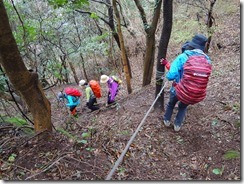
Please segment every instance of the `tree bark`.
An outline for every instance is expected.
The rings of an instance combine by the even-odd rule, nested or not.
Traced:
[[[69,83],[69,78],[67,70],[67,66],[66,59],[67,58],[66,55],[62,55],[64,56],[60,56],[61,64],[60,72],[61,80],[62,83]],[[65,73],[62,72],[63,70],[64,72]]]
[[[156,82],[155,98],[157,96],[161,89],[162,88],[163,80],[161,77],[164,75],[165,70],[164,66],[160,63],[161,58],[166,58],[167,50],[168,45],[171,33],[172,28],[173,14],[173,0],[164,0],[163,5],[163,21],[164,19],[163,25],[163,29],[162,29],[160,41],[159,46],[157,60]],[[164,91],[163,91],[156,102],[154,106],[155,109],[163,109],[164,111]]]
[[[127,90],[129,94],[132,93],[131,82],[130,74],[129,72],[128,61],[126,56],[126,52],[124,44],[123,36],[121,28],[120,20],[120,16],[118,10],[116,6],[116,0],[113,0],[112,2],[117,21],[117,27],[119,38],[121,49],[121,53],[123,64],[123,66],[125,74],[127,86]]]
[[[213,31],[211,28],[215,22],[215,20],[213,16],[213,8],[216,2],[216,0],[210,0],[210,7],[208,13],[207,21],[206,25],[207,23],[208,33],[209,37],[208,38],[207,44],[205,48],[205,53],[209,53],[208,52],[210,45],[212,39]]]
[[[83,73],[85,79],[87,80],[85,81],[88,81],[88,77],[85,67],[85,62],[83,57],[81,53],[80,56],[81,58],[82,62],[81,60]]]
[[[154,11],[152,21],[150,25],[149,25],[147,21],[145,12],[139,0],[134,0],[135,3],[141,15],[141,17],[144,27],[144,29],[146,33],[146,54],[144,60],[143,67],[144,65],[143,74],[143,79],[142,86],[145,86],[151,83],[152,74],[153,70],[155,54],[155,34],[158,22],[159,16],[160,18],[160,13],[162,2],[162,0],[159,0],[155,1]]]
[[[109,22],[109,26],[112,32],[112,34],[120,50],[121,50],[121,46],[118,33],[117,32],[115,28],[114,21],[113,10],[113,6],[112,8],[110,0],[106,0],[107,4],[108,12],[109,21],[107,22]],[[132,77],[132,73],[130,63],[126,52],[125,55],[126,53],[126,57],[128,64],[128,68],[130,76],[131,79]],[[124,69],[123,67],[122,69]],[[123,63],[122,64],[123,66]]]
[[[0,0],[0,63],[3,67],[10,81],[16,90],[18,90],[23,97],[33,117],[34,121],[34,127],[36,132],[40,132],[45,130],[52,131],[51,116],[51,106],[49,100],[45,96],[40,83],[38,77],[37,73],[31,72],[28,71],[21,57],[15,40],[12,33],[9,22],[8,17],[4,5],[3,0]]]
[[[73,76],[75,80],[76,84],[79,84],[79,80],[76,73],[75,67],[74,67],[72,62],[70,61],[68,62],[70,67],[73,74]]]

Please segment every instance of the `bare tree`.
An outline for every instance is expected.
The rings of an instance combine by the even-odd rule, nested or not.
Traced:
[[[133,91],[132,90],[130,80],[131,78],[130,77],[128,65],[128,61],[126,56],[126,52],[124,44],[123,36],[121,28],[120,20],[120,16],[116,5],[116,0],[112,0],[113,6],[115,13],[117,21],[117,27],[119,38],[121,49],[121,53],[124,69],[126,80],[127,86],[127,90],[129,94]]]
[[[161,78],[163,75],[165,71],[165,70],[164,66],[160,63],[161,58],[166,58],[167,50],[168,45],[171,33],[172,28],[173,16],[173,0],[164,0],[163,5],[163,29],[162,29],[160,41],[159,46],[157,59],[157,63],[156,82],[156,88],[155,93],[156,97],[157,95],[160,91],[162,87],[163,79]],[[155,103],[154,108],[159,109],[164,108],[164,92],[163,92]]]
[[[212,40],[212,36],[213,32],[211,29],[211,28],[215,22],[215,20],[213,16],[213,8],[216,2],[216,0],[209,0],[210,2],[210,7],[208,13],[207,21],[206,24],[208,29],[208,33],[209,37],[208,36],[208,40],[207,44],[208,43],[205,49],[205,52],[208,53],[209,48],[211,40]]]
[[[155,54],[155,34],[158,22],[158,20],[160,16],[160,11],[162,3],[162,0],[156,0],[154,5],[154,9],[153,16],[151,24],[148,23],[146,16],[146,14],[139,0],[134,0],[135,3],[141,15],[141,17],[144,27],[144,29],[146,33],[146,52],[144,60],[143,79],[143,84],[141,85],[145,86],[151,83],[152,74],[153,70]]]

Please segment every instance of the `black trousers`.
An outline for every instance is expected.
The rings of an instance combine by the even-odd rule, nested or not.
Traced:
[[[87,104],[88,108],[92,110],[92,111],[97,110],[100,108],[96,105],[94,104],[98,102],[97,101],[96,98],[90,98],[89,102]]]

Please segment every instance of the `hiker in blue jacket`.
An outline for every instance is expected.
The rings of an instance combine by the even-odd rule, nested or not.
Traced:
[[[184,53],[179,54],[174,61],[173,61],[171,65],[167,60],[163,58],[161,61],[161,65],[162,64],[169,70],[167,74],[166,73],[166,77],[169,81],[173,81],[172,87],[170,89],[170,98],[168,103],[166,109],[164,116],[164,122],[165,126],[169,127],[171,123],[170,122],[173,111],[174,108],[177,102],[179,101],[178,106],[178,111],[175,118],[174,125],[174,129],[175,131],[179,131],[185,118],[186,111],[188,105],[183,103],[182,102],[177,99],[175,89],[174,87],[177,82],[178,84],[183,75],[183,67],[189,56],[196,55],[204,55],[207,59],[209,63],[211,62],[209,56],[208,56],[204,53],[205,49],[205,45],[207,44],[207,39],[204,35],[200,34],[196,34],[192,39],[191,41],[187,41],[182,47],[182,52]]]
[[[67,101],[67,102],[66,106],[69,107],[70,111],[70,112],[74,117],[76,114],[76,108],[80,103],[80,98],[76,96],[67,95],[67,94],[63,92],[59,92],[58,94],[58,98],[60,101],[64,99],[68,100]]]

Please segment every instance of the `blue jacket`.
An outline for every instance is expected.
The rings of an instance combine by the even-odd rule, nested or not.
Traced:
[[[189,56],[196,55],[204,55],[207,59],[210,64],[211,62],[210,57],[206,55],[202,50],[198,49],[193,49],[195,50],[185,50],[184,52],[177,56],[175,60],[171,63],[170,68],[167,74],[166,73],[166,78],[170,81],[175,81],[177,84],[180,81],[183,75],[183,67]],[[173,86],[172,86],[170,90],[171,92],[175,93],[175,90]]]
[[[67,102],[66,106],[71,107],[76,106],[80,104],[80,98],[78,97],[73,96],[65,94],[64,93],[64,97],[67,99],[68,103]]]

